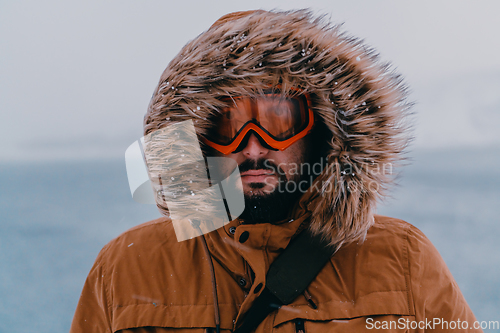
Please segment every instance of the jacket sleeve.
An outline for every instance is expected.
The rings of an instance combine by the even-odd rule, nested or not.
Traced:
[[[469,307],[452,275],[437,250],[426,236],[415,227],[411,227],[408,232],[410,280],[416,321],[428,323],[424,326],[416,332],[482,332],[481,328],[474,328],[476,318]],[[431,327],[429,321],[433,323]]]
[[[99,254],[87,278],[83,288],[71,326],[70,333],[111,333],[111,324],[109,289],[105,283],[106,273],[104,257],[106,246]]]

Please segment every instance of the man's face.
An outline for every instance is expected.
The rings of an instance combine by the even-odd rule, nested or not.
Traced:
[[[298,190],[298,184],[301,178],[301,166],[308,161],[309,135],[302,138],[283,151],[275,151],[264,147],[259,140],[254,132],[250,136],[246,145],[240,152],[227,155],[223,155],[235,160],[239,168],[243,190],[245,197],[265,197],[278,191],[282,193],[286,191]],[[294,186],[283,186],[287,183],[295,183]]]
[[[304,164],[310,162],[311,140],[310,135],[301,138],[283,151],[270,149],[255,132],[250,132],[249,137],[241,143],[237,153],[232,153],[225,155],[221,153],[216,154],[234,160],[238,166],[241,177],[241,184],[245,199],[245,211],[241,217],[247,220],[255,222],[274,222],[286,218],[288,212],[300,194],[306,191],[309,186],[309,181],[302,179],[309,174],[303,174],[302,170],[309,170],[309,168],[304,168]],[[222,174],[229,174],[231,170],[225,170]]]

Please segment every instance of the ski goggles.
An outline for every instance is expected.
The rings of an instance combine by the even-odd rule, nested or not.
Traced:
[[[310,132],[314,124],[314,115],[310,103],[310,97],[306,94],[295,96],[284,96],[278,93],[269,92],[257,97],[232,97],[223,99],[227,106],[220,110],[220,114],[215,118],[213,127],[202,142],[224,154],[228,154],[241,151],[251,133],[255,133],[263,144],[272,150],[284,150]]]

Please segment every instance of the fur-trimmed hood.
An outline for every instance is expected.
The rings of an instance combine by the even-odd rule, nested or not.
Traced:
[[[322,136],[329,146],[325,158],[328,165],[315,180],[320,200],[312,209],[310,229],[323,235],[337,245],[363,238],[372,223],[377,200],[381,199],[394,177],[393,170],[408,142],[407,127],[404,121],[408,110],[401,78],[393,73],[387,64],[381,64],[373,50],[345,34],[321,18],[316,18],[308,11],[269,12],[259,10],[229,14],[221,18],[209,29],[187,44],[166,68],[154,93],[144,121],[144,135],[173,123],[193,119],[199,135],[203,135],[211,125],[209,118],[221,105],[220,96],[254,95],[270,86],[280,85],[282,92],[296,88],[309,93],[316,118],[325,125],[326,133]]]

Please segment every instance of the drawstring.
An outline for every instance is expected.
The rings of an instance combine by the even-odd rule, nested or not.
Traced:
[[[211,274],[211,278],[213,294],[214,308],[214,313],[216,329],[216,333],[220,333],[220,317],[216,283],[215,274],[212,258],[207,244],[205,236],[201,229],[199,221],[193,220],[189,220],[190,224],[200,232],[201,238],[206,257],[208,261]]]
[[[204,250],[208,260],[211,273],[211,277],[213,293],[214,307],[214,312],[216,329],[216,333],[220,333],[220,319],[219,306],[217,292],[217,291],[214,268],[212,258],[208,248],[208,246],[204,235],[202,234],[201,238],[202,240]],[[201,234],[201,229],[200,232]]]

